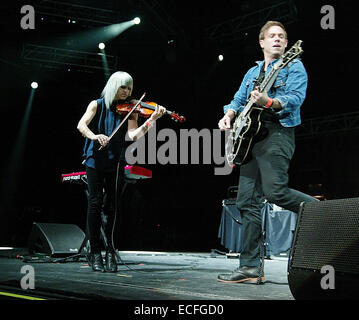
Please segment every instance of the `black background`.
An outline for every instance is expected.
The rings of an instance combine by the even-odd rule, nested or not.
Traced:
[[[84,139],[75,127],[89,102],[99,97],[105,83],[104,71],[89,73],[46,68],[25,62],[22,58],[23,43],[66,47],[61,39],[70,39],[78,31],[89,31],[80,24],[54,23],[41,20],[37,13],[35,30],[23,30],[20,26],[20,7],[31,2],[2,2],[0,63],[1,67],[1,202],[0,245],[25,246],[33,221],[77,224],[84,230],[87,203],[82,185],[60,183],[61,174],[82,171],[81,156]],[[147,101],[154,101],[185,116],[188,121],[182,125],[164,117],[157,122],[157,131],[163,128],[182,129],[215,129],[223,113],[223,105],[228,104],[239,86],[245,72],[262,56],[257,40],[260,27],[251,28],[234,39],[207,40],[204,36],[206,28],[280,1],[191,1],[157,0],[159,5],[177,25],[176,33],[165,35],[156,29],[156,17],[145,10],[140,1],[94,1],[70,1],[93,7],[119,11],[120,22],[130,20],[137,16],[141,17],[141,24],[132,27],[106,44],[106,53],[118,57],[118,69],[129,72],[134,78],[134,96],[138,97],[145,91]],[[144,165],[153,171],[153,178],[130,186],[126,195],[117,244],[120,249],[181,250],[208,250],[221,247],[217,235],[222,209],[221,201],[227,197],[227,188],[238,184],[238,168],[229,176],[214,176],[215,164],[209,165],[167,165]],[[353,1],[293,1],[296,11],[296,20],[286,26],[290,47],[299,39],[303,40],[304,53],[302,59],[308,73],[309,81],[306,100],[302,107],[302,121],[357,111],[358,99],[357,80],[358,32],[357,12]],[[290,171],[290,186],[313,195],[323,194],[329,199],[358,196],[358,131],[319,134],[297,142],[297,148]],[[30,94],[32,81],[38,81],[39,87],[35,93],[28,125],[23,156],[15,158],[22,166],[14,172],[9,169],[14,162],[12,155]],[[327,3],[335,8],[335,30],[323,30],[320,25],[321,16],[320,9]],[[96,43],[86,52],[99,52]],[[225,55],[222,64],[217,61],[218,53]],[[74,42],[70,48],[80,49]]]

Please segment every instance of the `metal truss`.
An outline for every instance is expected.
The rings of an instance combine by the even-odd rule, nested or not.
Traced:
[[[157,0],[127,0],[132,6],[136,8],[140,7],[146,10],[152,18],[148,22],[167,40],[173,40],[169,38],[175,36],[182,38],[182,39],[186,45],[188,44],[184,30],[180,27],[167,11],[161,6]]]
[[[91,28],[101,26],[114,24],[120,22],[121,18],[119,12],[111,10],[91,7],[87,6],[64,2],[49,0],[32,0],[31,5],[35,7],[36,14],[42,17],[51,17],[51,22],[62,23],[68,23],[68,20],[79,22],[81,22],[81,26],[84,27]]]
[[[324,117],[309,119],[304,121],[301,125],[297,127],[296,132],[296,140],[302,140],[312,138],[317,136],[323,134],[338,132],[350,131],[359,129],[359,112],[351,112],[353,113],[338,114]]]
[[[204,31],[204,39],[216,41],[219,40],[234,41],[243,38],[248,30],[261,27],[267,20],[278,20],[285,24],[288,24],[296,21],[296,17],[297,11],[295,5],[292,0],[287,0],[259,10],[245,14],[236,18],[231,19],[209,27]]]
[[[24,44],[23,48],[22,57],[25,63],[26,62],[39,65],[43,67],[54,69],[61,69],[65,70],[69,69],[82,72],[93,73],[99,70],[103,70],[111,72],[115,71],[117,68],[117,57],[100,53],[91,53],[87,52],[43,46],[32,44]]]

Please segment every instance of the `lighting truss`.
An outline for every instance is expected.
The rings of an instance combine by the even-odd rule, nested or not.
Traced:
[[[175,35],[183,40],[184,44],[188,45],[187,39],[184,30],[177,23],[169,13],[160,4],[157,0],[127,0],[127,2],[135,8],[139,7],[145,10],[149,15],[148,23],[150,23],[155,30],[162,35],[164,39],[168,40],[170,37]]]
[[[93,53],[81,51],[50,47],[26,43],[23,47],[22,57],[25,62],[39,65],[46,68],[57,69],[62,69],[64,70],[69,69],[83,72],[92,73],[104,69],[103,60],[105,55],[101,53]],[[105,57],[107,61],[109,71],[114,72],[117,68],[117,57],[105,54],[107,55]]]
[[[204,38],[208,40],[216,41],[220,40],[231,41],[237,40],[243,38],[245,33],[249,31],[250,29],[259,28],[268,20],[275,20],[280,21],[286,25],[295,22],[297,10],[292,0],[287,1],[283,1],[265,8],[251,12],[229,20],[216,24],[205,29],[204,34]]]
[[[348,113],[332,115],[324,117],[316,118],[309,119],[304,121],[301,125],[297,127],[296,132],[296,136],[297,140],[301,140],[311,138],[320,134],[325,134],[329,133],[338,132],[350,131],[359,129],[359,112],[351,112],[353,113]]]
[[[60,23],[68,23],[68,20],[80,22],[81,27],[85,27],[90,28],[118,23],[122,19],[118,11],[92,7],[70,3],[50,0],[32,0],[31,4],[35,9],[36,14],[42,17],[47,17],[51,18],[51,22]]]

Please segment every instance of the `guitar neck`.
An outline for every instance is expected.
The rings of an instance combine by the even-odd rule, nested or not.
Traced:
[[[248,112],[249,112],[253,105],[253,103],[249,98],[242,112],[240,113],[245,116],[246,116]]]
[[[280,68],[277,68],[274,66],[269,73],[265,78],[260,86],[260,92],[266,92],[270,89],[274,82],[280,70]]]
[[[269,73],[265,78],[260,86],[259,90],[262,94],[262,92],[266,92],[270,89],[274,82],[280,70],[280,68],[277,68],[273,67]],[[244,116],[246,116],[248,112],[249,112],[253,105],[253,103],[249,98],[242,112],[240,113]]]

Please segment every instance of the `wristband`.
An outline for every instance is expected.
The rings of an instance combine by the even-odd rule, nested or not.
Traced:
[[[148,129],[152,127],[153,125],[150,120],[146,120],[145,123],[145,125]]]
[[[267,103],[264,107],[266,108],[270,108],[271,107],[273,103],[273,99],[272,98],[268,98],[268,102]]]

